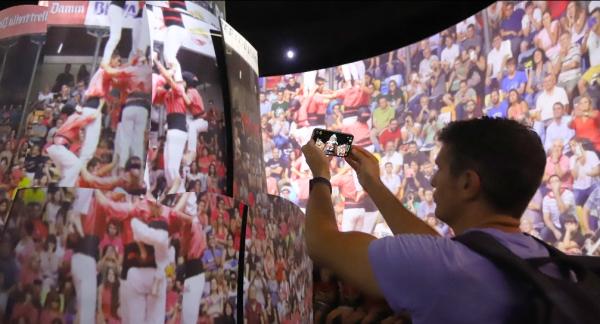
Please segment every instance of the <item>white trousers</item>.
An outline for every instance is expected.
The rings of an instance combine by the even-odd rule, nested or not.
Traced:
[[[364,208],[347,208],[343,210],[342,221],[342,226],[341,231],[344,232],[359,230],[359,225],[361,225],[365,212]]]
[[[79,253],[74,253],[71,260],[71,271],[76,294],[77,306],[77,310],[80,323],[95,323],[97,296],[97,275],[96,262],[93,257]]]
[[[208,122],[200,117],[196,119],[192,119],[188,120],[188,136],[187,151],[196,151],[196,147],[199,133],[208,131]]]
[[[101,129],[101,119],[99,115],[89,124],[84,128],[85,136],[81,149],[80,153],[80,157],[81,161],[87,162],[93,157],[95,152],[97,148],[100,137]],[[97,109],[86,107],[84,107],[82,111],[82,116],[88,116],[96,113],[101,107],[97,107]]]
[[[378,212],[376,211],[374,212],[365,212],[364,215],[363,220],[362,227],[358,229],[358,230],[362,232],[371,234],[372,233],[378,216]]]
[[[199,274],[185,279],[184,283],[184,287],[182,301],[182,324],[195,324],[198,320],[198,316],[200,308],[201,300],[204,289],[205,281],[205,273],[201,273]]]
[[[108,18],[109,22],[110,34],[104,49],[102,60],[101,62],[106,64],[110,64],[110,59],[118,44],[120,40],[121,36],[122,27],[124,18],[124,10],[120,7],[116,5],[110,5],[108,11]]]
[[[175,80],[181,80],[181,67],[176,57],[178,52],[186,37],[188,37],[188,33],[186,29],[182,27],[178,26],[168,26],[166,34],[164,44],[163,55],[168,68],[170,63],[174,69],[175,67]]]
[[[76,185],[80,170],[83,164],[81,160],[72,152],[62,145],[53,144],[47,148],[48,155],[52,160],[59,168],[61,173],[61,179],[58,184],[61,187],[73,187]]]
[[[305,88],[307,92],[309,92],[315,87],[316,83],[317,70],[313,70],[315,71],[308,71],[303,73],[303,80],[304,88]]]
[[[155,278],[156,268],[134,268],[129,269],[127,274],[126,287],[123,291],[124,298],[120,300],[126,300],[126,310],[124,320],[129,324],[163,324],[165,321],[166,305],[166,279],[161,281],[161,285],[158,289],[156,294],[152,294],[153,287]],[[89,322],[80,322],[84,324]]]
[[[187,140],[187,132],[176,129],[172,129],[167,131],[164,153],[165,165],[165,175],[168,187],[171,187],[176,178],[180,178],[180,168],[185,149],[185,147]]]
[[[121,324],[127,324],[129,323],[128,318],[129,314],[127,304],[127,293],[129,289],[128,285],[127,280],[120,279],[119,294],[119,315],[121,319]]]
[[[146,9],[142,8],[142,18],[135,18],[132,28],[132,47],[129,56],[129,61],[137,54],[141,54],[142,56],[145,54],[146,50],[150,43],[149,36],[149,26],[147,22]]]
[[[148,118],[148,110],[142,106],[135,106],[127,106],[122,112],[122,119],[117,129],[118,133],[120,129],[120,138],[117,149],[119,153],[119,167],[125,167],[127,159],[131,156],[137,157],[143,160],[144,156],[144,141]]]
[[[127,278],[128,286],[128,292],[126,292],[128,300],[128,318],[131,323],[164,323],[166,308],[166,281],[165,269],[168,265],[170,261],[169,254],[169,243],[168,232],[164,230],[152,228],[135,217],[131,222],[131,227],[134,240],[140,242],[151,245],[154,249],[154,257],[158,268],[133,268],[129,269]]]

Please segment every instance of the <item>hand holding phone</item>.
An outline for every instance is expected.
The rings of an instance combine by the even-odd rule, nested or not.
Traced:
[[[331,155],[341,157],[345,157],[349,154],[354,136],[350,134],[341,133],[318,128],[313,131],[311,138],[315,141],[315,145],[320,149],[327,155]]]

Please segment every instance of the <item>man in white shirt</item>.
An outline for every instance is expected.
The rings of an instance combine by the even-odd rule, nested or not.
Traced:
[[[391,141],[386,143],[385,147],[385,151],[380,160],[380,165],[384,166],[388,163],[391,163],[393,167],[393,173],[397,175],[400,171],[403,163],[403,157],[402,153],[396,151],[394,142]],[[383,167],[381,173],[384,173]]]
[[[453,67],[456,59],[459,55],[459,47],[454,41],[453,36],[449,35],[445,37],[445,48],[442,50],[441,55],[442,67],[446,70],[451,67]]]
[[[423,83],[426,83],[429,79],[431,75],[432,71],[431,66],[431,62],[434,60],[439,60],[437,56],[431,54],[430,46],[427,41],[423,41],[421,45],[423,53],[423,58],[419,65],[419,75]]]
[[[559,102],[566,106],[569,102],[566,92],[562,87],[556,86],[556,77],[550,73],[544,78],[543,85],[544,90],[540,93],[537,99],[535,109],[537,120],[544,121],[550,120],[553,116],[553,105],[557,102]]]
[[[566,145],[569,141],[575,134],[574,130],[568,126],[571,120],[570,116],[564,116],[564,106],[561,102],[556,102],[553,106],[553,111],[554,117],[548,126],[546,131],[546,135],[544,145],[545,150],[548,151],[556,140],[559,139]]]
[[[387,162],[386,164],[385,162],[385,171],[383,175],[382,174],[381,179],[384,184],[392,193],[397,194],[401,184],[400,176],[394,173],[393,170],[393,166],[391,162]]]
[[[508,45],[503,44],[502,38],[500,34],[496,34],[493,39],[493,47],[488,54],[487,59],[488,64],[487,69],[486,86],[490,86],[492,79],[495,79],[499,82],[502,78],[505,65],[507,60],[512,57],[512,54],[510,46],[510,42],[507,43]]]

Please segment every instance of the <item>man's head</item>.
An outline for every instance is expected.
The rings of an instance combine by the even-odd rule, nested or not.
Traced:
[[[431,182],[436,189],[434,196],[436,204],[436,216],[450,225],[456,224],[462,214],[470,209],[483,207],[491,213],[511,216],[519,219],[540,184],[545,167],[546,157],[541,141],[534,131],[512,120],[485,118],[453,122],[440,132],[439,139],[443,145],[436,161],[438,169]]]
[[[474,24],[469,24],[467,28],[467,38],[471,38],[474,37],[475,33],[475,28]]]
[[[121,64],[121,56],[117,53],[115,52],[111,57],[109,65],[114,68],[119,67]]]
[[[378,106],[382,108],[386,108],[388,107],[388,103],[386,97],[382,96],[378,99]]]
[[[564,105],[560,102],[556,102],[553,106],[553,115],[556,120],[560,120],[562,117],[564,113]]]
[[[571,47],[571,35],[569,31],[564,31],[561,35],[559,39],[559,43],[561,48],[565,49],[565,48],[567,49]]]
[[[493,38],[493,47],[497,50],[499,50],[501,46],[502,42],[502,38],[500,34],[495,34]]]
[[[425,202],[429,203],[433,202],[433,191],[428,189],[429,190],[425,190],[424,194],[425,198]]]
[[[397,119],[392,119],[390,122],[389,126],[391,131],[396,131],[399,125],[398,126],[398,122]]]
[[[508,74],[513,76],[516,71],[516,60],[513,58],[509,58],[506,63],[507,65]]]
[[[325,85],[326,81],[325,79],[321,77],[317,77],[316,80],[317,90],[320,92],[324,90]]]
[[[387,162],[386,164],[385,162],[385,168],[386,174],[391,175],[393,171],[393,164],[391,162]]]
[[[544,90],[549,91],[551,91],[554,87],[556,83],[556,79],[554,75],[555,74],[549,73],[544,77],[543,84],[543,86]]]
[[[493,89],[490,95],[491,102],[494,106],[498,104],[499,100],[499,94],[497,89]]]

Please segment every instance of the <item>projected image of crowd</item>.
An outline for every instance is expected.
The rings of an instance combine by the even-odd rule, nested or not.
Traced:
[[[239,206],[230,198],[209,193],[187,193],[169,196],[160,202],[141,196],[126,195],[122,192],[52,187],[24,189],[17,192],[6,227],[0,238],[0,323],[142,323],[146,320],[152,323],[236,323],[237,280],[242,218]]]
[[[299,150],[316,127],[354,134],[353,144],[367,149],[379,157],[382,181],[408,209],[445,236],[453,236],[453,230],[436,218],[431,178],[436,171],[435,159],[441,145],[436,138],[437,132],[451,121],[483,117],[509,118],[531,127],[540,137],[547,153],[547,163],[541,186],[531,201],[521,220],[522,230],[553,244],[566,253],[580,255],[600,255],[600,234],[598,223],[600,215],[600,116],[598,109],[600,94],[600,7],[597,2],[524,1],[495,3],[483,11],[422,41],[404,48],[360,61],[320,70],[261,79],[260,110],[268,193],[286,198],[304,208],[308,199],[310,172]],[[393,234],[358,182],[355,174],[341,158],[331,161],[334,210],[342,231],[358,230],[382,237]],[[403,316],[391,316],[386,307],[369,302],[345,284],[334,280],[326,269],[317,269],[315,275],[315,321],[328,322],[365,319],[401,322]]]

